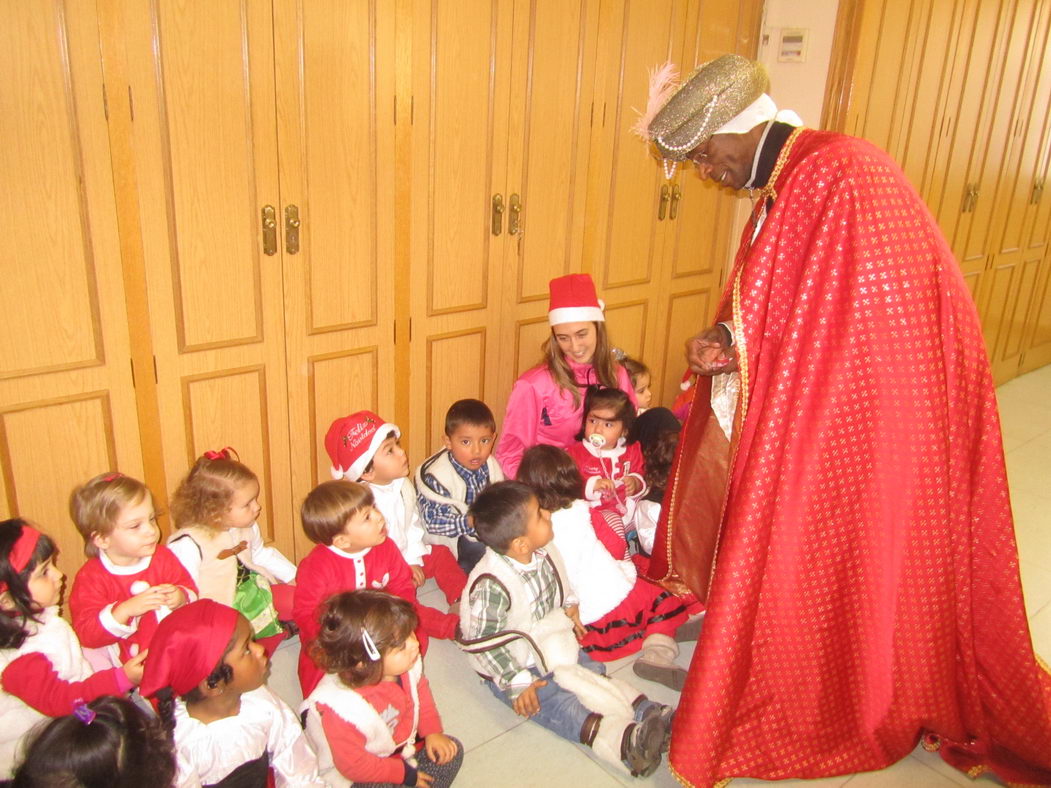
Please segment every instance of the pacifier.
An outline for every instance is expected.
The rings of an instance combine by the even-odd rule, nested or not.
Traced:
[[[604,437],[597,433],[593,433],[587,437],[587,441],[596,449],[604,448],[606,441]]]

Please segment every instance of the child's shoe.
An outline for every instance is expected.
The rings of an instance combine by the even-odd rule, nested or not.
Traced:
[[[633,664],[633,672],[641,678],[659,683],[677,691],[681,691],[686,681],[687,671],[675,663],[674,658],[680,653],[675,639],[663,634],[651,634],[644,639],[640,655]]]
[[[666,726],[660,715],[653,715],[641,722],[631,724],[624,729],[621,741],[621,760],[633,777],[649,777],[661,764],[662,745],[666,736]]]
[[[680,642],[694,641],[698,640],[704,621],[705,613],[703,612],[692,616],[676,630],[674,637],[675,641]]]
[[[640,714],[636,712],[638,722],[644,722],[652,717],[656,717],[660,719],[665,729],[665,734],[661,744],[660,752],[665,753],[669,750],[672,725],[676,709],[673,707],[646,700],[649,702]]]

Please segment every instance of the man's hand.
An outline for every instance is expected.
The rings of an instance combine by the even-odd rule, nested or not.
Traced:
[[[416,588],[422,587],[426,579],[424,573],[423,567],[418,565],[410,565],[413,583]]]
[[[540,703],[536,693],[537,688],[545,686],[549,683],[545,680],[539,679],[530,684],[512,703],[513,710],[519,715],[527,718],[532,716],[540,710]]]
[[[736,350],[728,345],[725,328],[715,325],[687,340],[685,354],[691,371],[700,375],[710,376],[738,371]]]

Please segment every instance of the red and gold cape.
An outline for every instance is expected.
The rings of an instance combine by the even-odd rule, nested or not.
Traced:
[[[949,248],[927,208],[890,157],[861,139],[805,129],[786,142],[771,186],[778,196],[754,242],[748,226],[716,318],[733,322],[740,359],[742,389],[729,442],[708,407],[708,381],[702,380],[680,442],[650,574],[670,587],[682,582],[707,602],[708,613],[675,721],[670,760],[674,774],[689,784],[709,786],[733,777],[814,778],[883,768],[908,755],[920,740],[971,776],[989,768],[1010,783],[1051,784],[1051,679],[1033,652],[1023,601],[994,389],[975,307]]]

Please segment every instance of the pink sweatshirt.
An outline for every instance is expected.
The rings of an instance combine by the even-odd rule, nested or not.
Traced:
[[[583,421],[583,401],[587,385],[599,382],[591,364],[579,364],[567,359],[575,378],[580,385],[581,403],[574,408],[571,392],[560,390],[544,363],[524,372],[515,383],[509,398],[500,438],[495,451],[495,455],[506,477],[514,479],[524,451],[536,444],[547,444],[565,448],[573,443]],[[618,386],[630,396],[633,405],[638,403],[628,372],[617,364]]]

